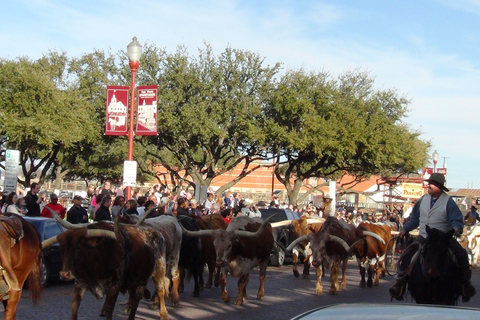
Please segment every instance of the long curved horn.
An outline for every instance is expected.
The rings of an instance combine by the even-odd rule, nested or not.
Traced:
[[[160,207],[161,206],[156,206],[158,207],[154,207],[148,210],[144,213],[140,219],[135,225],[136,226],[138,226],[144,222],[147,217],[148,219],[148,217],[152,212]]]
[[[250,237],[254,237],[260,235],[263,231],[265,227],[269,222],[276,214],[273,214],[263,221],[261,225],[257,231],[253,232],[242,230],[236,230],[235,229],[234,234],[238,236]]]
[[[87,232],[86,236],[89,237],[105,237],[110,238],[114,240],[118,240],[117,239],[115,232],[109,230],[101,229],[88,229]]]
[[[73,224],[61,218],[55,211],[50,208],[46,206],[45,206],[51,213],[53,218],[55,218],[60,225],[66,229],[79,229],[84,228],[92,223]]]
[[[296,239],[292,242],[291,243],[285,250],[288,252],[292,251],[294,247],[298,245],[298,244],[302,242],[307,241],[307,235],[304,235]]]
[[[42,242],[42,250],[56,243],[58,243],[58,241],[57,236],[53,236],[53,237],[47,239]]]
[[[283,221],[282,221],[271,223],[272,228],[282,227],[283,226],[287,226],[291,225],[293,220],[285,220]]]
[[[323,218],[311,218],[307,219],[307,224],[320,223],[324,223],[325,221],[325,219]]]
[[[210,236],[212,235],[214,230],[210,229],[206,230],[192,231],[190,231],[184,228],[182,224],[179,223],[182,229],[182,234],[188,237],[195,237],[206,236]]]
[[[358,242],[359,243],[360,241],[364,241],[364,238],[360,238],[362,239],[359,239],[352,244],[347,251],[347,254],[350,255],[354,252],[353,251],[355,248]]]
[[[373,237],[379,241],[384,245],[385,245],[385,240],[382,238],[377,234],[373,232],[369,231],[363,231],[363,235],[368,236],[369,236]]]
[[[350,248],[345,240],[344,240],[339,237],[332,235],[328,235],[328,236],[327,240],[335,242],[343,246],[348,253],[349,248]]]

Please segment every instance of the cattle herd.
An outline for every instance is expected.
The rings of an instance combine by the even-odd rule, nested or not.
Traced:
[[[63,261],[63,268],[60,275],[63,280],[74,280],[74,291],[71,307],[71,319],[77,319],[79,307],[84,294],[89,291],[97,298],[106,298],[100,314],[111,320],[119,292],[128,293],[129,297],[125,310],[129,319],[134,319],[141,298],[151,298],[153,307],[159,307],[159,319],[169,319],[165,299],[171,298],[171,304],[176,308],[180,303],[179,292],[183,292],[183,278],[192,276],[195,283],[193,295],[197,298],[204,287],[221,286],[221,299],[225,302],[230,302],[230,296],[226,289],[227,275],[238,277],[238,291],[233,303],[239,305],[245,302],[250,269],[259,267],[260,286],[256,298],[260,300],[265,296],[264,286],[267,267],[274,242],[272,230],[278,226],[292,228],[297,237],[285,250],[293,252],[293,274],[298,277],[297,265],[299,258],[303,257],[303,277],[307,279],[311,265],[316,269],[316,294],[323,294],[321,279],[324,269],[330,270],[331,283],[330,294],[337,294],[340,287],[346,287],[345,271],[349,257],[355,255],[360,269],[361,279],[360,286],[370,287],[377,285],[383,268],[387,246],[392,245],[391,238],[395,226],[385,223],[363,222],[357,227],[332,217],[313,219],[304,217],[287,223],[292,225],[285,226],[285,222],[278,224],[268,222],[273,216],[265,220],[243,216],[236,217],[227,225],[220,215],[178,218],[166,215],[146,219],[148,212],[141,218],[125,215],[117,218],[114,223],[104,221],[85,224],[70,224],[52,212],[55,218],[68,230],[43,242],[43,248],[59,242]],[[151,278],[155,286],[153,296],[145,287]],[[204,284],[203,273],[204,265],[208,265],[208,279]],[[342,269],[340,285],[338,277]],[[365,281],[365,272],[369,275]]]

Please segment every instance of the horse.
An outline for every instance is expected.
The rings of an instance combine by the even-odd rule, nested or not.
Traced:
[[[4,316],[4,320],[12,320],[16,319],[16,315],[17,305],[21,297],[21,292],[25,282],[28,278],[27,284],[33,302],[35,305],[40,298],[42,287],[42,252],[40,236],[34,225],[17,215],[6,218],[2,217],[2,223],[0,223],[0,264],[3,268],[3,275],[9,287],[8,295],[3,296]],[[12,218],[13,225],[17,226],[21,236],[16,237],[12,232],[12,227],[4,220]]]
[[[452,251],[449,248],[449,242],[454,233],[453,229],[446,233],[426,225],[427,237],[417,253],[418,257],[414,256],[412,270],[408,282],[408,291],[417,304],[457,305],[458,299],[461,295],[462,290],[459,273],[461,272],[455,262],[455,258]]]

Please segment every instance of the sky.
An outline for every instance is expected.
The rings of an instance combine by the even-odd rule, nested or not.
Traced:
[[[2,7],[0,14],[0,59],[15,59],[21,56],[37,59],[50,50],[63,51],[74,58],[97,49],[115,53],[125,49],[135,35],[141,44],[152,44],[172,52],[179,46],[186,46],[192,56],[208,42],[218,54],[228,47],[251,51],[263,56],[268,64],[282,63],[285,70],[302,68],[309,71],[329,71],[333,76],[355,70],[367,71],[374,80],[377,90],[395,89],[399,95],[410,100],[409,112],[405,121],[412,129],[422,132],[421,138],[432,143],[430,154],[437,150],[439,157],[437,168],[447,167],[447,187],[480,189],[480,148],[475,147],[480,140],[480,129],[477,125],[480,114],[480,0],[385,0],[381,1],[359,0],[271,0],[214,0],[192,1],[139,0],[135,1],[111,0],[56,0],[0,0]]]

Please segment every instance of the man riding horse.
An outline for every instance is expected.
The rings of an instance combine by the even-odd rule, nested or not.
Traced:
[[[411,231],[419,227],[419,235],[416,239],[413,244],[406,249],[400,258],[399,265],[399,275],[395,284],[389,290],[390,295],[397,300],[403,300],[403,296],[409,275],[409,268],[412,258],[420,247],[425,243],[425,238],[427,237],[426,226],[437,229],[445,233],[453,229],[458,237],[463,231],[463,216],[459,208],[453,199],[444,192],[450,191],[445,186],[445,175],[438,173],[434,173],[426,181],[429,185],[427,194],[420,198],[415,205],[408,222],[404,224],[403,229],[398,236],[402,238]],[[463,301],[468,301],[476,292],[470,281],[471,274],[467,252],[461,246],[455,238],[451,238],[449,242],[449,247],[456,259],[459,272],[459,276],[462,287],[462,293]]]

